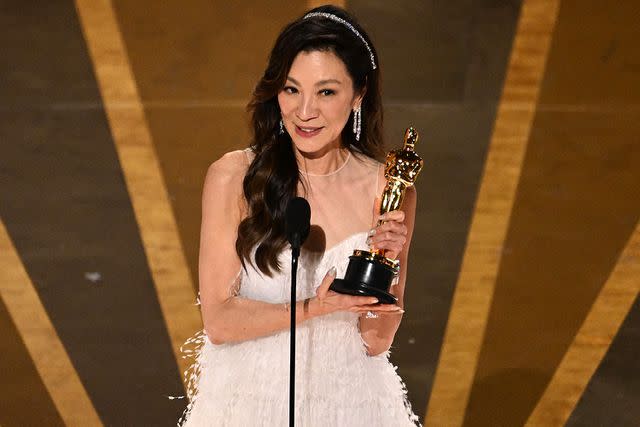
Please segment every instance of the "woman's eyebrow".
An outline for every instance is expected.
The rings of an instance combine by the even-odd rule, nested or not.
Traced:
[[[335,83],[339,85],[343,83],[339,80],[335,79],[326,79],[324,80],[319,81],[314,85],[316,86],[320,86],[331,83]],[[287,76],[287,80],[288,80],[297,85],[300,86],[300,83],[295,79],[289,76]]]
[[[342,82],[336,79],[326,79],[320,81],[315,84],[317,86],[321,86],[326,84],[331,83],[341,84]]]

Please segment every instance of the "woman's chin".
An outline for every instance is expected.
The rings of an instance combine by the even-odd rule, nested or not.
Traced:
[[[298,152],[306,158],[314,159],[323,157],[325,155],[330,151],[334,149],[340,148],[341,145],[339,140],[330,142],[303,140],[301,141],[294,138],[293,141],[296,148]]]

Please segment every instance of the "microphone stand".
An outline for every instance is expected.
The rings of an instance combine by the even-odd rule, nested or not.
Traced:
[[[289,412],[289,426],[294,427],[295,395],[295,369],[296,317],[296,284],[298,261],[300,254],[300,248],[307,237],[310,229],[310,207],[308,201],[301,197],[295,197],[288,202],[286,213],[285,225],[287,238],[291,246],[292,252],[291,284],[291,294],[290,313],[291,317],[290,334],[290,357]]]
[[[289,396],[289,426],[294,427],[295,397],[295,349],[296,337],[295,333],[296,329],[296,284],[298,260],[300,252],[300,245],[295,245],[292,247],[291,290],[291,298],[290,311],[291,315],[290,338],[290,380],[289,387],[290,391]]]

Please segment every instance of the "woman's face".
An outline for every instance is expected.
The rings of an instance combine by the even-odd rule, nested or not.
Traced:
[[[291,137],[297,149],[306,156],[312,158],[322,156],[331,149],[340,147],[341,133],[353,109],[361,104],[362,97],[354,92],[352,80],[344,64],[333,52],[327,51],[299,52],[293,62],[283,89],[278,93],[278,100],[285,128]]]

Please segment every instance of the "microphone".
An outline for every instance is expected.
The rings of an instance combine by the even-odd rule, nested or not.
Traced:
[[[299,197],[295,197],[288,202],[285,217],[285,228],[286,236],[293,249],[299,253],[300,248],[308,236],[310,229],[310,206],[306,199]]]
[[[295,351],[296,309],[296,283],[298,260],[300,253],[300,248],[308,236],[310,229],[310,206],[307,200],[301,197],[295,197],[288,202],[285,217],[285,231],[287,239],[291,245],[292,249],[290,319],[290,362],[289,385],[289,426],[294,427],[295,411]]]

